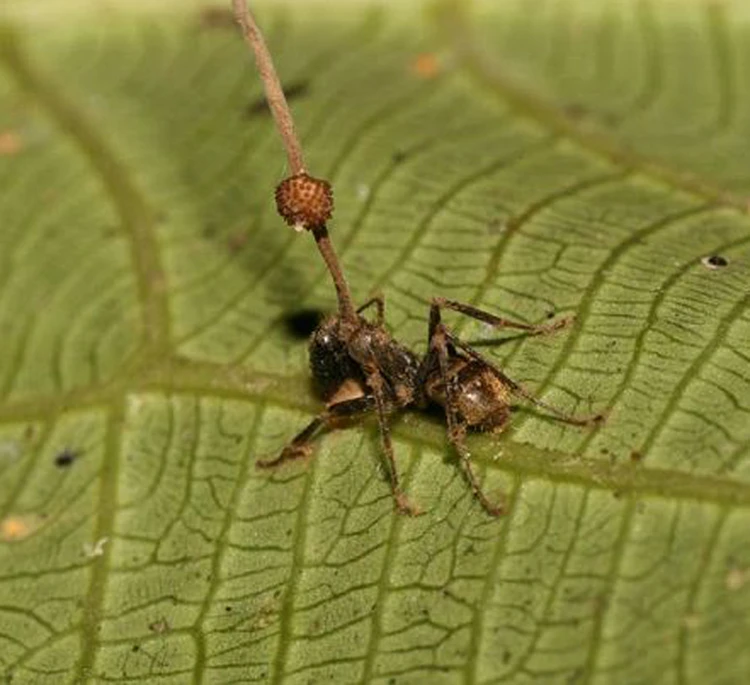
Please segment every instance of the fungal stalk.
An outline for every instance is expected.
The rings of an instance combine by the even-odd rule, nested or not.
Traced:
[[[282,218],[297,231],[308,230],[312,232],[314,239],[332,278],[337,294],[340,320],[345,323],[355,323],[357,318],[349,287],[329,235],[326,224],[333,212],[333,190],[327,181],[310,176],[305,167],[302,148],[296,133],[292,116],[271,56],[259,27],[245,0],[233,0],[234,14],[255,57],[256,66],[263,85],[267,102],[283,144],[286,154],[291,174],[277,186],[275,194],[277,209]]]

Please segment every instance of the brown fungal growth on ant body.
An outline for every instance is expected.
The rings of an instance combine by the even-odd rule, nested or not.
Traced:
[[[333,212],[333,196],[329,182],[308,175],[283,91],[261,33],[244,0],[233,0],[235,15],[252,50],[266,93],[266,98],[284,144],[292,174],[276,188],[277,209],[284,220],[297,229],[311,231],[337,291],[338,312],[322,320],[308,341],[312,376],[327,407],[290,441],[277,458],[257,463],[258,468],[271,468],[311,454],[313,441],[320,432],[333,427],[341,421],[375,413],[378,419],[382,448],[388,464],[389,480],[398,512],[414,515],[420,512],[402,491],[392,445],[389,418],[396,412],[412,407],[422,409],[434,403],[444,408],[448,429],[448,438],[459,457],[465,477],[483,508],[494,517],[503,513],[503,507],[488,500],[471,465],[464,438],[469,430],[499,433],[508,423],[513,396],[534,404],[564,423],[582,426],[596,425],[605,419],[603,413],[577,418],[537,399],[453,333],[442,321],[442,310],[459,312],[497,329],[512,328],[533,335],[547,334],[569,325],[571,318],[541,325],[531,325],[501,318],[468,304],[437,297],[432,299],[428,331],[428,349],[423,359],[393,338],[384,325],[385,304],[383,296],[375,296],[356,309],[325,224]],[[374,306],[377,314],[371,322],[362,313]]]

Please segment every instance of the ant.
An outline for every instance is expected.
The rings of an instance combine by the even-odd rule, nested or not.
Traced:
[[[489,501],[476,478],[464,440],[468,430],[497,433],[503,430],[510,418],[511,401],[514,395],[534,404],[564,423],[581,426],[594,425],[604,420],[603,413],[577,418],[537,399],[453,333],[442,321],[442,310],[454,310],[498,329],[511,327],[531,335],[549,334],[570,324],[572,317],[539,326],[504,319],[468,304],[437,297],[431,300],[427,352],[422,359],[395,339],[384,327],[385,300],[378,294],[356,309],[326,226],[333,213],[333,193],[329,182],[308,175],[286,100],[261,33],[244,0],[233,0],[236,18],[253,51],[266,93],[266,98],[283,140],[292,174],[277,186],[275,196],[278,213],[294,230],[311,232],[336,288],[339,312],[324,319],[311,335],[309,346],[311,374],[327,406],[272,460],[256,462],[258,468],[273,468],[291,460],[309,457],[317,434],[343,421],[376,413],[382,446],[388,464],[389,478],[396,508],[401,513],[412,515],[420,513],[402,491],[391,438],[390,417],[411,406],[422,410],[435,403],[445,411],[448,438],[459,457],[463,472],[476,498],[489,515],[498,516],[505,512],[503,506]],[[375,306],[374,321],[367,320],[362,313]]]

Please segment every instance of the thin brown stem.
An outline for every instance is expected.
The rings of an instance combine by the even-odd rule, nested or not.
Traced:
[[[325,262],[332,277],[338,298],[340,314],[341,320],[354,322],[357,318],[348,284],[344,276],[336,253],[325,226],[313,228],[312,232],[319,250]]]
[[[270,54],[266,45],[261,31],[247,5],[246,0],[233,0],[233,6],[236,19],[242,28],[243,33],[255,56],[257,68],[263,84],[267,101],[282,139],[286,152],[292,176],[307,174],[304,164],[302,149],[295,132],[292,116]],[[343,322],[355,322],[357,318],[350,291],[331,241],[326,226],[322,225],[312,230],[316,243],[332,277],[338,298],[340,317]]]
[[[256,65],[263,84],[267,102],[280,134],[286,153],[290,169],[292,175],[302,174],[306,173],[303,156],[302,148],[296,134],[291,113],[272,59],[267,47],[261,31],[247,5],[246,0],[233,0],[233,7],[236,20],[240,25],[246,40],[255,55]]]

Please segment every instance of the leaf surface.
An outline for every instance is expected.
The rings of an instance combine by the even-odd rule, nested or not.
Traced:
[[[563,425],[521,406],[503,436],[471,436],[471,455],[491,498],[507,498],[508,516],[494,521],[481,510],[460,475],[438,415],[405,414],[393,426],[397,455],[410,497],[427,511],[416,519],[395,515],[373,421],[325,435],[310,462],[269,473],[255,470],[256,460],[273,457],[321,407],[310,386],[305,342],[288,323],[302,312],[334,308],[333,290],[309,237],[289,231],[275,215],[271,192],[286,168],[246,47],[226,14],[198,3],[6,2],[0,9],[0,675],[12,683],[114,682],[641,683],[741,683],[750,669],[750,550],[750,353],[750,220],[746,217],[750,94],[743,73],[750,49],[747,6],[737,2],[539,1],[408,3],[264,4],[258,11],[290,97],[312,173],[333,181],[337,208],[331,231],[358,302],[383,291],[392,333],[421,353],[425,350],[429,300],[438,294],[529,323],[575,313],[576,325],[555,335],[488,345],[495,335],[480,324],[450,314],[450,325],[540,398],[574,414],[607,410],[607,424],[592,430]]]

